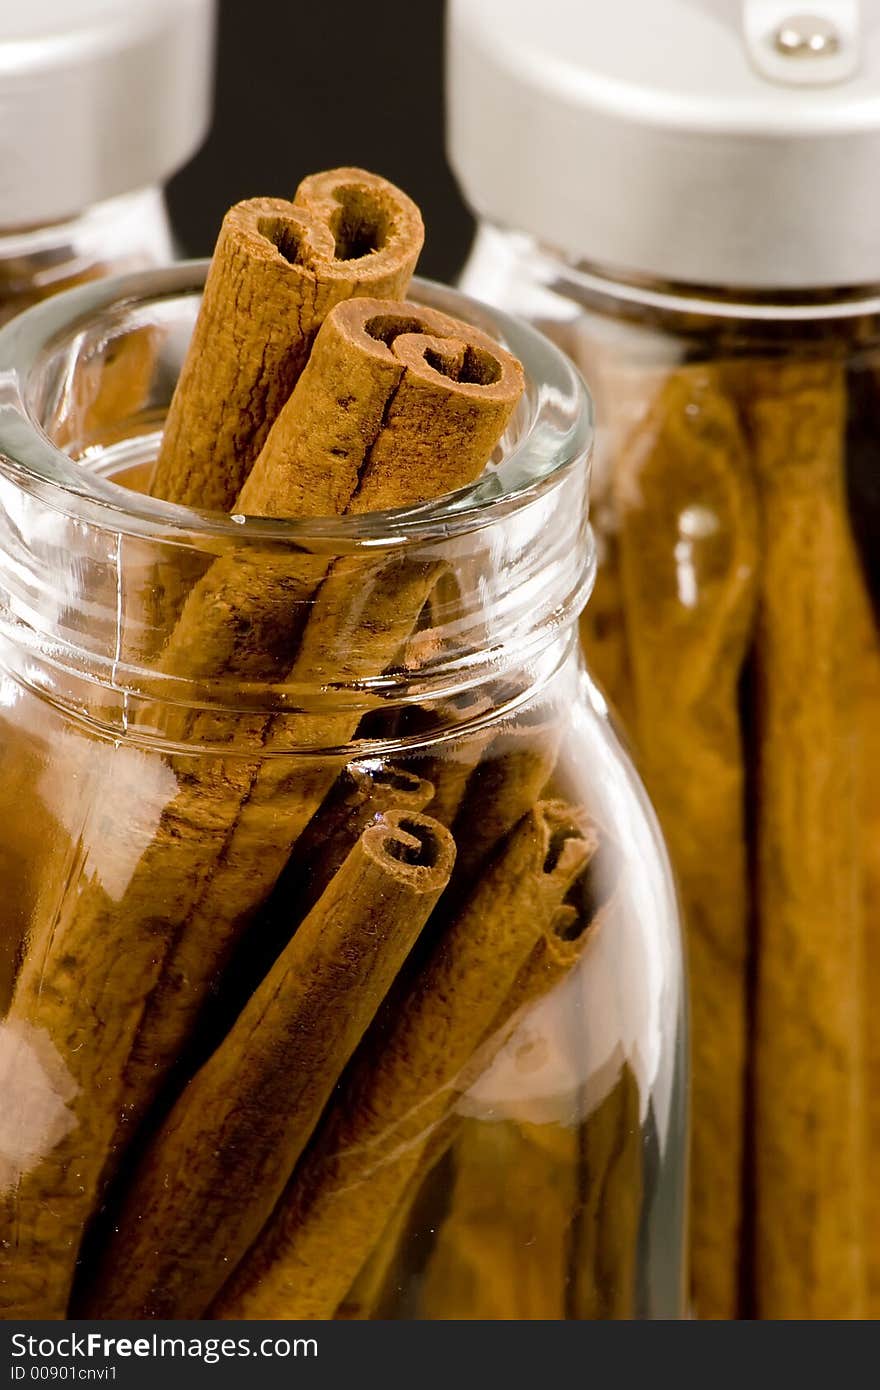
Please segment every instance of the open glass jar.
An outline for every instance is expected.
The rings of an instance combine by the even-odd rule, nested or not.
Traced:
[[[525,1318],[672,1317],[681,1315],[686,1106],[681,958],[675,898],[654,818],[577,650],[577,616],[594,579],[586,506],[591,431],[585,390],[561,354],[532,330],[448,291],[417,283],[416,297],[485,328],[523,360],[528,387],[495,464],[478,485],[421,508],[303,524],[195,513],[139,495],[194,320],[205,267],[189,265],[79,288],[30,310],[0,334],[0,662],[3,878],[0,1169],[4,1253],[0,1305],[5,1316]],[[195,588],[224,565],[230,586],[193,631],[168,596]],[[205,656],[213,641],[248,642],[259,633],[261,658],[246,678],[218,675]],[[246,618],[232,589],[258,574]],[[318,576],[308,597],[286,598],[302,573]]]

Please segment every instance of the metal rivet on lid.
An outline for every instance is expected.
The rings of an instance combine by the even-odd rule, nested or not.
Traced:
[[[840,33],[832,21],[824,17],[810,14],[796,14],[782,22],[775,32],[774,41],[776,49],[782,54],[788,57],[822,57],[837,54],[841,45]]]

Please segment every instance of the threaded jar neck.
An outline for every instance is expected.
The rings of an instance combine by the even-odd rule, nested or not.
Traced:
[[[36,690],[116,736],[181,742],[180,710],[217,714],[223,746],[234,752],[237,724],[264,713],[290,722],[290,737],[278,751],[310,751],[303,715],[316,708],[369,714],[377,708],[419,709],[444,720],[480,718],[479,705],[513,699],[558,664],[592,583],[593,555],[587,512],[592,407],[582,382],[565,357],[534,330],[446,289],[416,281],[412,297],[482,327],[521,358],[527,389],[491,466],[476,485],[417,507],[364,515],[284,521],[199,512],[151,499],[113,480],[144,471],[157,449],[162,424],[198,306],[206,264],[192,263],[79,287],[29,311],[0,331],[0,628],[4,663]],[[220,558],[249,566],[312,563],[322,569],[343,565],[353,594],[387,581],[425,588],[421,615],[393,661],[364,680],[328,665],[314,679],[295,679],[283,654],[256,679],[182,677],[156,659],[164,643],[149,596],[170,575],[191,584]],[[310,615],[311,597],[292,624],[299,630]]]

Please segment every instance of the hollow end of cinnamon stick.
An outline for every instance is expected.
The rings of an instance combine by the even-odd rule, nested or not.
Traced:
[[[377,862],[391,865],[398,878],[406,878],[418,891],[431,892],[445,885],[451,873],[456,853],[455,842],[450,832],[436,820],[420,813],[404,810],[383,813],[377,822],[364,831],[361,842],[365,853]]]
[[[592,860],[599,848],[599,836],[596,827],[585,814],[560,802],[549,801],[538,804],[537,815],[542,824],[546,840],[546,849],[543,867],[544,873],[550,876],[561,874],[567,876],[572,868],[581,869]]]
[[[404,797],[406,804],[417,805],[418,810],[427,804],[432,793],[430,783],[423,778],[403,767],[395,764],[386,764],[368,773],[368,785],[373,788],[380,787],[392,795]]]
[[[232,206],[223,220],[190,346],[169,411],[151,487],[152,495],[173,503],[231,511],[272,425],[305,366],[314,337],[332,306],[353,296],[366,294],[395,299],[405,293],[423,243],[424,231],[419,210],[406,195],[385,180],[357,169],[342,169],[303,181],[293,201],[257,197]]]
[[[351,284],[351,292],[395,295],[411,276],[424,240],[424,226],[417,206],[400,190],[383,178],[358,169],[341,169],[310,177],[301,183],[293,201],[268,197],[251,198],[234,205],[226,214],[217,250],[222,251],[227,240],[235,242],[241,253],[252,259],[274,261],[280,270],[311,281],[342,280]]]
[[[489,336],[473,326],[436,310],[403,301],[396,302],[362,298],[346,302],[333,313],[366,346],[366,339],[383,346],[399,361],[430,384],[442,383],[444,389],[459,388],[458,393],[480,399],[517,400],[522,393],[524,382],[521,364]]]
[[[358,514],[426,502],[476,481],[491,456],[523,391],[523,371],[518,361],[479,330],[435,310],[404,301],[363,297],[341,301],[326,316],[302,376],[278,415],[235,506],[240,513],[255,516]]]
[[[601,920],[616,884],[613,852],[607,838],[592,818],[581,808],[571,806],[561,801],[543,801],[535,808],[534,817],[543,837],[544,855],[542,870],[547,885],[562,891],[562,901],[550,921],[546,934],[545,948],[550,950],[559,967],[577,958],[588,934],[592,934]]]
[[[356,270],[359,283],[365,288],[374,283],[380,286],[387,275],[411,274],[424,239],[423,221],[416,204],[387,180],[359,168],[343,167],[306,177],[299,185],[294,200],[295,207],[305,209],[328,233],[332,242],[332,254],[322,253],[323,268],[329,276],[349,277]]]

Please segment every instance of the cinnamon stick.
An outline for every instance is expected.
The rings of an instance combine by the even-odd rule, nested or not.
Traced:
[[[430,814],[447,826],[452,827],[464,799],[470,779],[496,735],[491,696],[481,691],[466,691],[449,698],[438,700],[425,708],[417,707],[407,711],[403,719],[395,721],[394,734],[410,741],[412,764],[434,789],[429,807]],[[412,745],[412,739],[423,735],[429,742],[425,754]]]
[[[688,937],[692,989],[693,1147],[691,1210],[692,1283],[697,1314],[706,1318],[734,1318],[738,1310],[747,1037],[747,967],[749,955],[749,886],[746,851],[745,778],[738,687],[753,629],[758,585],[758,513],[748,447],[733,403],[725,394],[713,368],[694,366],[671,375],[618,460],[614,483],[618,505],[620,573],[631,679],[632,729],[646,782],[657,808],[680,882]]]
[[[861,845],[859,816],[858,677],[860,657],[849,524],[844,487],[845,378],[835,362],[802,362],[751,367],[744,399],[751,427],[764,530],[764,552],[756,653],[758,756],[757,796],[759,928],[754,1078],[756,1118],[756,1278],[759,1315],[766,1318],[859,1318],[865,1309],[862,984]]]
[[[112,892],[97,878],[71,883],[62,900],[43,903],[16,986],[3,1045],[14,1054],[36,1028],[56,1053],[72,1094],[68,1131],[0,1199],[0,1239],[15,1233],[14,1258],[0,1275],[0,1308],[9,1316],[59,1316],[64,1309],[82,1232],[116,1163],[120,1114],[128,1114],[132,1131],[179,1053],[217,971],[276,881],[295,842],[340,771],[339,757],[321,757],[321,749],[343,745],[353,734],[358,714],[317,708],[282,720],[259,714],[187,713],[170,722],[179,742],[217,746],[218,756],[156,758],[133,749],[116,753],[86,817],[85,834],[113,864]],[[318,470],[347,481],[330,485],[340,510],[363,511],[427,499],[478,477],[523,388],[519,364],[475,330],[427,310],[360,299],[333,309],[247,483],[246,497],[274,498],[282,516],[310,512],[300,481]],[[282,673],[294,687],[378,676],[415,622],[432,579],[425,564],[352,555],[301,575],[292,556],[262,567],[251,556],[219,558],[190,595],[159,665],[164,673],[196,678],[266,672],[266,654],[252,645],[254,626],[272,649],[272,623],[260,619],[267,610],[285,624],[277,649],[293,642]],[[296,641],[284,579],[290,577],[310,615]],[[312,764],[282,756],[293,740],[316,751]],[[225,741],[234,744],[235,756],[221,757]]]
[[[573,933],[566,914],[566,937],[556,936],[557,913],[588,868],[599,846],[595,830],[582,813],[555,803],[544,803],[524,817],[484,875],[454,925],[445,933],[404,1000],[395,1000],[394,1013],[355,1067],[349,1086],[326,1120],[264,1232],[213,1307],[214,1317],[332,1317],[422,1163],[433,1134],[452,1112],[476,1050],[510,1018],[508,1001],[526,969],[547,988],[578,959],[586,931]],[[531,962],[535,955],[541,960],[536,976]]]
[[[482,865],[510,831],[535,804],[549,781],[556,762],[559,738],[559,729],[539,713],[532,718],[524,717],[495,734],[470,776],[453,824],[453,830],[459,850],[453,886],[469,885]]]
[[[41,874],[51,872],[60,879],[64,871],[52,849],[64,833],[56,815],[57,808],[46,796],[47,771],[55,750],[50,755],[51,723],[44,706],[26,699],[7,709],[0,721],[0,782],[7,807],[26,807],[26,814],[8,816],[0,843],[0,880],[4,889],[3,925],[0,934],[0,1020],[5,1014],[11,1001],[22,952],[37,901]]]
[[[186,1088],[139,1165],[107,1249],[95,1290],[87,1301],[88,1317],[199,1317],[267,1220],[339,1077],[448,881],[456,851],[451,836],[439,823],[416,813],[391,812],[363,833],[221,1045]]]
[[[433,1320],[558,1320],[566,1318],[573,1261],[572,1230],[578,1203],[578,1130],[571,1125],[465,1120],[453,1150],[454,1174],[448,1215],[438,1233],[420,1297],[420,1315]]]
[[[362,299],[338,306],[326,320],[302,376],[277,419],[234,507],[237,515],[293,518],[353,514],[418,504],[472,482],[484,468],[523,388],[519,365],[481,333],[438,312],[408,304]],[[341,560],[244,547],[215,561],[190,594],[159,663],[163,673],[193,680],[231,674],[252,679],[280,679],[287,674],[305,623],[320,627],[308,606],[326,577],[371,574],[363,559]],[[407,611],[406,636],[419,616]]]
[[[303,515],[314,505],[357,513],[426,500],[478,477],[523,388],[520,365],[482,334],[435,311],[362,299],[338,306],[326,320],[298,386],[279,417],[241,495],[240,506],[267,514]],[[254,613],[272,611],[271,633],[285,629],[278,605],[307,607],[308,618],[299,634],[299,648],[285,679],[296,688],[359,682],[384,670],[411,631],[435,578],[433,566],[404,556],[389,560],[349,555],[332,561],[311,559],[275,562],[245,554],[218,560],[191,593],[162,660],[163,670],[193,677],[209,669],[253,675],[270,643]],[[291,770],[286,758],[263,757],[227,821],[229,839],[200,901],[172,945],[163,974],[151,994],[125,1081],[129,1095],[146,1094],[157,1071],[166,1070],[192,1025],[199,1003],[250,916],[272,890],[297,840],[334,781],[341,763],[331,757]],[[346,745],[355,732],[358,715],[346,710],[296,715],[293,731],[300,745],[316,749]],[[264,755],[283,749],[291,740],[290,721],[256,720],[253,740]],[[197,741],[211,720],[197,715],[186,736]],[[337,395],[344,378],[348,405],[340,408]],[[246,633],[230,649],[230,634]]]
[[[393,1297],[405,1279],[403,1268],[410,1253],[407,1242],[415,1209],[422,1193],[427,1165],[423,1165],[410,1182],[406,1192],[392,1213],[376,1246],[372,1251],[334,1314],[335,1320],[370,1320],[383,1318],[386,1300]]]
[[[579,1132],[581,1172],[581,1197],[572,1241],[572,1307],[574,1316],[582,1320],[633,1319],[636,1310],[638,1242],[644,1184],[638,1086],[630,1065],[625,1064],[618,1081],[592,1114],[584,1120]]]
[[[152,485],[153,496],[190,506],[230,512],[274,422],[305,366],[317,330],[334,305],[356,295],[395,299],[404,295],[422,247],[424,232],[418,208],[388,181],[359,169],[341,168],[304,179],[292,201],[261,197],[237,204],[226,214],[214,253],[191,345],[170,407]]]
[[[434,801],[435,790],[432,783],[401,766],[373,759],[347,766],[296,843],[294,851],[277,884],[276,893],[280,910],[289,919],[302,917],[314,906],[338,871],[363,832],[390,811],[420,812]]]

